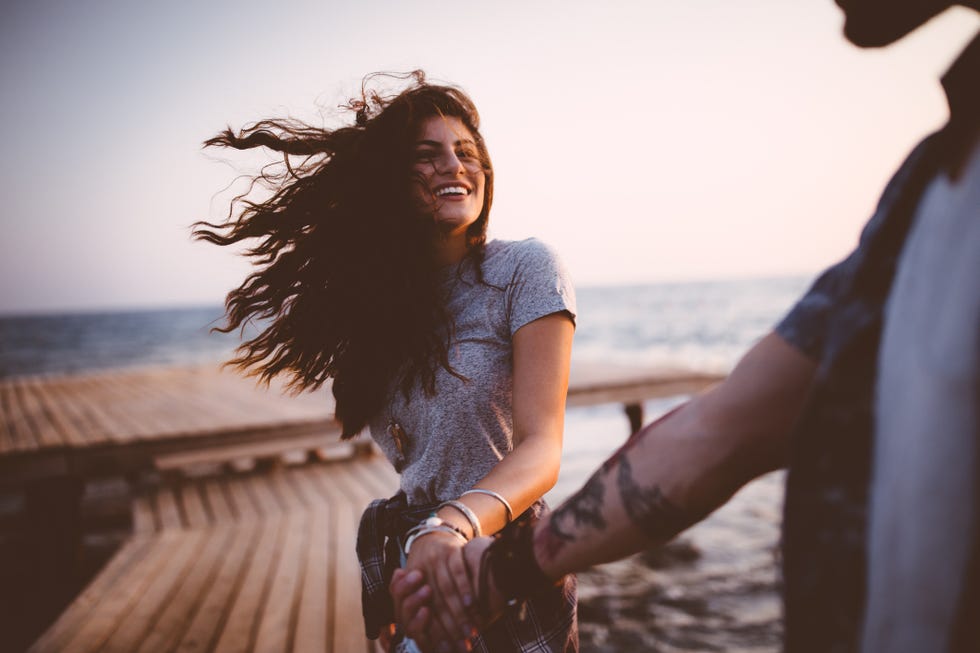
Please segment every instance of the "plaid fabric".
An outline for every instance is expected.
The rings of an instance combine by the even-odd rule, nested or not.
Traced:
[[[432,511],[436,506],[408,507],[404,493],[399,493],[389,499],[374,500],[365,510],[360,521],[356,547],[362,575],[362,609],[365,621],[365,631],[368,638],[377,639],[381,629],[394,621],[392,600],[387,590],[389,580],[400,561],[399,540],[405,532]],[[474,650],[486,653],[526,652],[531,653],[578,652],[576,579],[569,574],[561,587],[551,588],[520,605],[479,634],[474,640]],[[537,519],[546,509],[544,502],[540,501],[529,509]]]
[[[366,636],[371,639],[378,639],[382,627],[394,622],[393,603],[388,591],[390,578],[400,562],[397,539],[405,532],[402,526],[408,506],[405,494],[400,492],[389,499],[379,499],[371,502],[362,515],[357,534],[356,551],[361,569],[362,587],[362,610],[365,622]]]

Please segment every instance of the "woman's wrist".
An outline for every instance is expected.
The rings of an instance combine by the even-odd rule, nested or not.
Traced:
[[[464,519],[470,535],[469,539],[479,537],[483,534],[483,530],[481,522],[477,514],[466,504],[462,501],[458,500],[451,500],[445,502],[439,506],[438,512],[439,516],[450,522],[455,526],[459,526],[459,516]]]

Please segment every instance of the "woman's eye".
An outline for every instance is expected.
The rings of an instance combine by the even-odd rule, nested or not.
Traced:
[[[434,153],[430,151],[416,151],[414,157],[416,161],[432,161],[435,157]]]

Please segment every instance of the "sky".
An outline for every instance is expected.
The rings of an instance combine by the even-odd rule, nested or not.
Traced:
[[[914,144],[946,119],[946,106],[938,78],[980,26],[977,13],[956,7],[890,48],[862,52],[841,37],[842,14],[830,0],[512,1],[449,4],[424,0],[147,1],[6,0],[0,9],[0,194],[0,314],[215,304],[248,273],[248,264],[234,251],[190,240],[191,222],[224,217],[237,175],[253,170],[256,160],[202,149],[200,143],[228,124],[236,128],[259,118],[291,116],[324,126],[346,118],[336,108],[357,92],[367,72],[425,69],[430,79],[458,84],[472,96],[480,111],[496,174],[490,236],[509,239],[535,236],[557,248],[578,286],[813,274],[849,252],[888,178]]]

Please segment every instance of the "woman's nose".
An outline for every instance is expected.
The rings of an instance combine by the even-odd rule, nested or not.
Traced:
[[[439,158],[438,168],[438,172],[442,174],[448,174],[455,175],[460,174],[466,170],[462,162],[455,152],[451,151]]]

